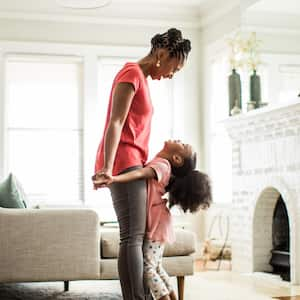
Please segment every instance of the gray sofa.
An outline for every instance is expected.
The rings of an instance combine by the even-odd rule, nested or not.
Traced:
[[[0,282],[64,281],[66,290],[68,290],[68,281],[79,280],[112,279],[118,279],[117,266],[117,258],[119,237],[118,228],[110,228],[100,227],[99,218],[96,212],[90,209],[12,209],[0,208]],[[193,275],[193,254],[195,250],[195,234],[179,228],[176,232],[176,243],[166,246],[164,254],[163,263],[170,276],[177,276],[179,299],[183,299],[185,275]]]

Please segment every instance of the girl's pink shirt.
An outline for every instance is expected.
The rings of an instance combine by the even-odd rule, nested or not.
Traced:
[[[175,237],[174,235],[171,215],[169,210],[167,206],[167,199],[163,199],[163,195],[166,193],[165,188],[168,185],[171,174],[171,166],[168,160],[158,157],[156,157],[146,165],[152,168],[156,173],[157,179],[148,179],[147,214],[147,222],[146,235],[147,239],[154,241],[166,242],[171,243],[175,241]]]

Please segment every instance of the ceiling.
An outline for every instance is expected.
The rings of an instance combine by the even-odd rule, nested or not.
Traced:
[[[197,0],[112,0],[111,4],[102,8],[90,9],[73,9],[62,7],[58,4],[56,0],[0,0],[0,18],[31,20],[42,20],[66,22],[76,22],[134,24],[138,25],[143,24],[155,24],[172,26],[179,23],[181,26],[192,27],[200,27],[214,22],[219,17],[230,11],[232,8],[242,4],[251,5],[248,11],[255,13],[277,13],[289,15],[290,14],[300,14],[300,0]]]
[[[259,28],[264,31],[276,33],[288,34],[299,35],[300,33],[300,0],[259,0],[247,9],[244,20],[244,24],[247,26]]]
[[[261,0],[251,6],[250,10],[253,12],[259,12],[272,13],[279,14],[284,15],[282,14],[295,15],[300,15],[300,1],[298,0]]]
[[[204,11],[218,1],[216,0],[112,0],[110,4],[102,8],[90,9],[73,9],[61,7],[55,0],[28,0],[24,1],[16,0],[0,0],[0,11],[14,12],[33,13],[59,14],[72,15],[99,16],[110,16],[114,15],[133,16],[139,17],[135,13],[145,14],[150,13],[163,14],[167,11],[174,11],[178,13],[181,11],[183,15],[187,11],[192,11],[198,14]]]
[[[102,8],[90,9],[72,9],[59,6],[55,0],[1,0],[0,3],[0,18],[42,19],[55,20],[62,20],[62,18],[73,20],[99,21],[100,22],[104,21],[111,22],[118,19],[137,20],[162,20],[166,22],[171,21],[184,22],[187,24],[199,24],[202,19],[225,10],[239,3],[239,0],[228,0],[224,1],[220,0],[112,0],[111,4]]]
[[[56,12],[69,13],[71,14],[80,12],[85,14],[96,13],[103,13],[113,10],[119,10],[124,8],[127,10],[145,9],[150,8],[154,9],[158,11],[161,7],[162,8],[168,7],[169,9],[173,8],[177,9],[180,8],[187,9],[185,8],[200,10],[204,9],[208,6],[212,4],[213,5],[219,1],[217,0],[111,0],[111,4],[110,4],[105,7],[94,9],[68,9],[60,7],[56,0],[28,0],[24,1],[16,0],[0,0],[0,10],[22,11],[26,12],[31,11],[36,11],[52,13]]]

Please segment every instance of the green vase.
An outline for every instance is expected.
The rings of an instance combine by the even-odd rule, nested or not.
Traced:
[[[250,77],[250,101],[255,101],[256,105],[256,108],[260,107],[261,103],[261,92],[260,75],[259,77],[256,73],[256,70],[253,70],[253,74]]]
[[[242,108],[241,89],[241,84],[240,75],[235,71],[237,70],[233,69],[231,74],[228,79],[229,100],[229,115],[231,115],[231,110],[236,106],[240,109]]]

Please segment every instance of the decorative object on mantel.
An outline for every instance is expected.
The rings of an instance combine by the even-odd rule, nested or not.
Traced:
[[[261,82],[260,77],[257,73],[258,67],[261,63],[259,52],[261,41],[257,39],[255,32],[252,32],[248,38],[245,37],[241,38],[241,33],[237,33],[230,39],[228,39],[228,43],[230,50],[229,61],[232,73],[229,77],[229,115],[232,115],[231,111],[235,114],[240,113],[242,109],[241,92],[242,88],[241,86],[240,75],[236,71],[237,68],[246,67],[251,71],[250,80],[250,98],[247,104],[247,111],[267,105],[267,103],[261,103]]]
[[[236,100],[235,105],[231,110],[230,112],[231,116],[237,115],[241,113],[241,108],[237,105],[239,105],[238,100]]]
[[[253,73],[250,77],[250,101],[254,101],[256,104],[256,108],[259,108],[261,104],[261,92],[260,75],[259,77],[256,73],[256,71],[254,68]]]
[[[229,75],[228,81],[229,87],[228,85],[229,93],[229,115],[232,115],[232,111],[236,106],[241,112],[241,83],[240,76],[236,71],[236,69],[232,69],[232,73],[233,74]]]
[[[231,115],[232,110],[236,111],[235,107],[239,108],[240,112],[242,107],[241,86],[241,81],[240,76],[237,72],[236,70],[240,67],[242,66],[241,47],[241,41],[242,41],[238,32],[235,36],[227,41],[230,49],[229,60],[230,65],[232,72],[232,73],[228,78],[229,103],[229,115]]]
[[[256,101],[250,101],[248,102],[247,103],[247,111],[250,111],[255,109],[256,107]]]
[[[261,102],[260,105],[260,107],[263,107],[268,105],[268,103],[266,102]]]
[[[259,108],[261,105],[261,86],[260,77],[257,73],[257,69],[258,67],[261,63],[259,55],[259,48],[261,41],[257,40],[255,32],[252,32],[247,40],[245,40],[243,44],[244,44],[243,48],[242,48],[246,58],[246,64],[251,71],[253,72],[251,76],[250,77],[250,102],[255,101],[256,103],[256,108]]]

